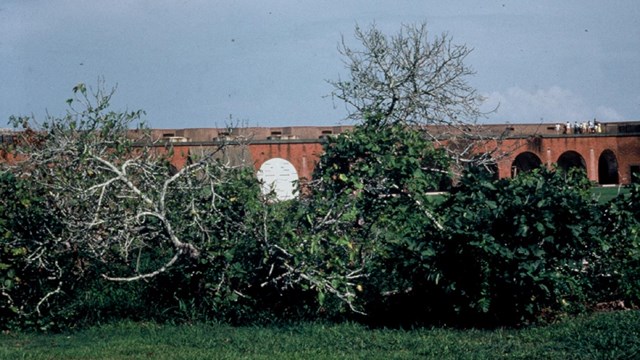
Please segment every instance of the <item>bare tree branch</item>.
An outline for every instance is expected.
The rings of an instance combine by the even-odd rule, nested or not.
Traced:
[[[332,96],[343,101],[349,111],[348,119],[358,122],[378,121],[379,125],[402,124],[419,128],[427,138],[448,152],[454,163],[462,167],[468,164],[484,164],[494,163],[499,159],[474,156],[471,150],[480,143],[493,141],[498,138],[495,134],[484,133],[477,121],[486,116],[479,108],[484,100],[466,80],[476,72],[464,62],[473,50],[465,45],[455,45],[448,34],[430,36],[425,23],[414,25],[404,25],[398,34],[391,36],[386,35],[374,25],[367,28],[356,26],[355,37],[360,47],[349,46],[343,38],[339,48],[348,72],[348,80],[328,81],[334,88]],[[370,115],[382,115],[379,119]]]

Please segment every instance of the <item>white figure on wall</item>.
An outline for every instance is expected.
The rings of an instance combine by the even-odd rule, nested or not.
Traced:
[[[287,160],[280,158],[272,158],[263,163],[257,173],[257,177],[261,181],[262,187],[262,193],[266,195],[273,191],[277,200],[281,201],[288,200],[298,197],[298,191],[296,183],[299,179],[298,174],[294,166]]]

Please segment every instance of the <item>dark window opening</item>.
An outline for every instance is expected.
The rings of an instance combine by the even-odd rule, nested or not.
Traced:
[[[559,168],[565,171],[568,171],[572,168],[578,168],[586,171],[586,164],[584,158],[578,153],[574,151],[567,151],[562,154],[559,158],[557,162]]]
[[[600,184],[619,184],[618,167],[618,163],[615,154],[610,150],[606,150],[602,152],[599,158],[598,165],[598,179]]]
[[[640,183],[640,165],[632,165],[631,167],[630,165],[631,182],[634,183]]]
[[[542,166],[542,162],[540,158],[535,154],[531,152],[523,152],[516,157],[513,162],[511,167],[512,171],[511,176],[513,177],[517,176],[520,172],[528,172],[533,170]]]
[[[12,135],[0,135],[0,143],[13,144],[14,142],[14,136]]]

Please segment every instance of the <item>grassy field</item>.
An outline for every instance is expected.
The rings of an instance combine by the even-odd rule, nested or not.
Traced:
[[[626,187],[611,186],[609,187],[593,187],[592,192],[598,199],[600,203],[604,203],[612,199],[617,196],[629,193],[630,188]]]
[[[613,186],[599,187],[601,186],[595,186],[591,188],[591,193],[595,196],[599,203],[603,204],[614,198],[619,195],[627,194],[631,191],[629,187]],[[436,203],[440,203],[446,199],[446,193],[442,192],[434,192],[427,194],[432,196]]]
[[[501,329],[488,331],[482,330],[419,329],[412,330],[370,329],[354,324],[325,325],[307,324],[284,327],[233,327],[225,325],[184,325],[180,326],[131,323],[113,324],[67,334],[37,334],[7,333],[0,336],[0,358],[5,359],[299,359],[511,359],[629,359],[640,358],[640,310],[598,314],[566,320],[556,324],[517,330]]]

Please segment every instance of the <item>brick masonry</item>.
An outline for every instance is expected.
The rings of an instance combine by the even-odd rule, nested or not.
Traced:
[[[476,147],[476,153],[492,151],[497,164],[499,178],[512,177],[516,158],[523,153],[533,154],[543,164],[549,167],[554,166],[563,156],[583,164],[590,180],[600,183],[599,168],[605,164],[617,168],[618,183],[627,184],[631,182],[631,166],[640,166],[640,135],[606,134],[584,134],[586,135],[512,137],[480,144]],[[293,140],[261,140],[247,143],[249,156],[248,160],[257,171],[264,162],[273,158],[282,158],[292,163],[301,179],[310,179],[323,151],[323,141],[319,139]],[[202,144],[174,143],[175,151],[172,163],[179,168],[185,164],[189,154],[202,152]],[[604,155],[604,164],[600,161]],[[613,158],[606,156],[613,153]]]
[[[477,154],[490,152],[495,160],[499,178],[510,177],[519,170],[524,171],[516,160],[520,155],[550,167],[560,164],[578,165],[584,167],[590,180],[600,183],[610,183],[629,184],[632,180],[632,170],[640,172],[640,123],[636,122],[606,123],[606,133],[561,134],[552,126],[526,124],[514,125],[485,125],[480,129],[501,139],[477,143],[474,150]],[[152,129],[152,137],[160,141],[155,151],[166,152],[166,145],[169,140],[174,147],[172,165],[181,169],[190,159],[215,149],[224,141],[231,141],[228,152],[224,155],[229,162],[237,164],[251,164],[257,172],[263,163],[269,159],[280,158],[287,160],[294,166],[300,179],[310,179],[323,151],[324,138],[348,131],[353,127],[347,126],[325,127],[238,128],[232,129],[211,128],[207,129]],[[15,161],[11,154],[4,152],[0,149],[0,161]]]

